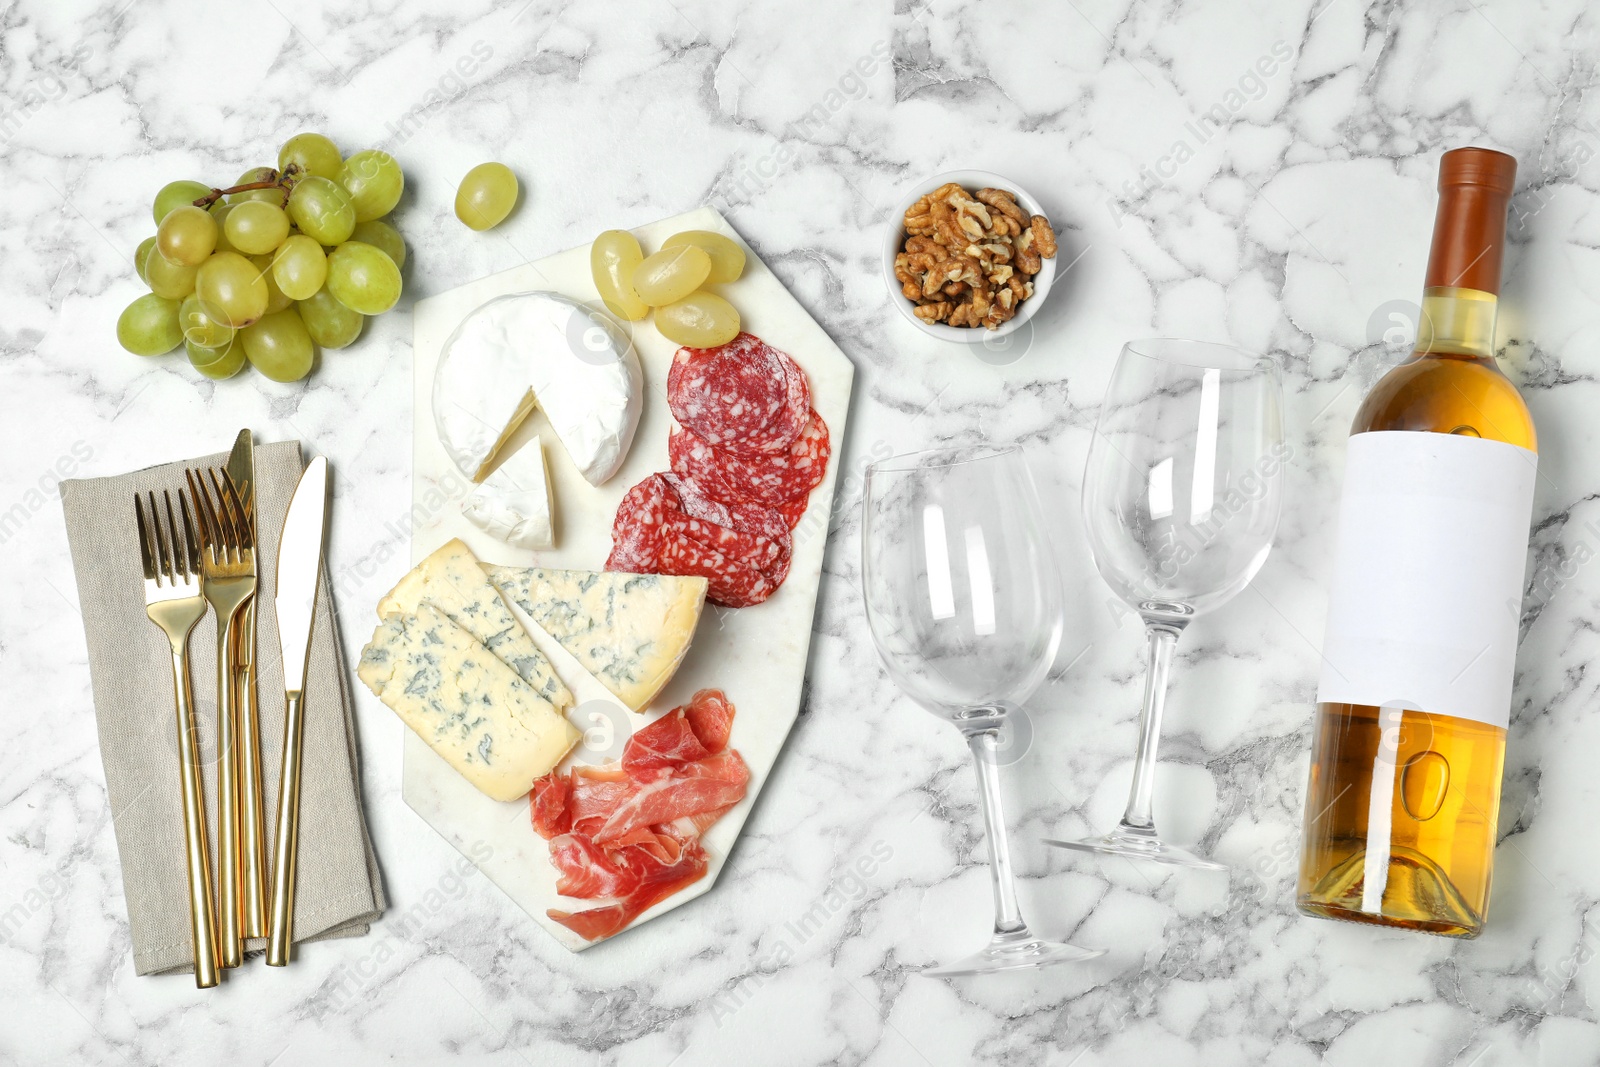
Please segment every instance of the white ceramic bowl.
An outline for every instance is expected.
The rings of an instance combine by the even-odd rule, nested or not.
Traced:
[[[948,182],[958,183],[971,192],[988,186],[1011,192],[1022,209],[1030,215],[1049,215],[1032,195],[1015,182],[995,173],[978,170],[958,170],[935,175],[907,189],[906,194],[895,208],[885,229],[883,249],[883,272],[892,302],[907,321],[923,333],[938,340],[967,344],[983,344],[1015,332],[1031,319],[1048,297],[1056,271],[1056,258],[1044,259],[1039,273],[1033,277],[1034,295],[1022,302],[1016,315],[996,329],[958,327],[925,323],[913,313],[914,304],[904,296],[900,281],[895,277],[894,260],[903,249],[906,237],[903,222],[905,213],[917,200]]]

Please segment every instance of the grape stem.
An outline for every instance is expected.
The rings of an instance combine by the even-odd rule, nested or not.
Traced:
[[[291,163],[278,178],[242,184],[226,188],[214,188],[207,194],[193,201],[194,206],[207,209],[223,196],[241,192],[264,189],[279,188],[289,190],[301,177],[299,164]]]

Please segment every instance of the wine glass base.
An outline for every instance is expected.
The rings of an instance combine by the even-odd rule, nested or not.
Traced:
[[[1206,870],[1227,871],[1225,866],[1160,840],[1153,831],[1139,832],[1120,828],[1100,837],[1074,841],[1046,839],[1044,843],[1052,846],[1091,853],[1149,860],[1170,865]]]
[[[1026,936],[1022,940],[1008,941],[999,937],[982,951],[957,961],[924,969],[921,973],[928,976],[948,977],[1044,967],[1059,964],[1086,961],[1106,954],[1106,949],[1092,949]]]

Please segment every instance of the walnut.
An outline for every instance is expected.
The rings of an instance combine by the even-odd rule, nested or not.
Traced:
[[[903,216],[906,239],[894,262],[894,273],[919,320],[958,327],[995,329],[1016,315],[1019,305],[1034,294],[1031,277],[1041,269],[1043,259],[1056,255],[1056,238],[1044,216],[1027,216],[1010,191],[985,187],[974,194],[956,183],[948,183],[918,199]]]
[[[995,209],[1020,224],[1026,221],[1027,217],[1015,200],[1014,196],[1010,192],[993,188],[985,188],[980,190],[974,195],[977,200]]]
[[[1031,221],[1033,242],[1040,256],[1044,258],[1054,258],[1057,253],[1058,248],[1055,235],[1046,218],[1041,215],[1033,215]]]

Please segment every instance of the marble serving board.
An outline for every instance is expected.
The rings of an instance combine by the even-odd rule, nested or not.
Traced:
[[[717,289],[740,310],[744,328],[790,354],[809,376],[813,405],[828,425],[834,454],[824,481],[811,493],[809,510],[795,529],[792,568],[780,591],[763,604],[738,610],[707,605],[693,645],[674,678],[642,715],[628,712],[564,650],[511,606],[577,698],[569,716],[586,736],[562,767],[577,761],[601,763],[619,755],[628,735],[704,687],[722,688],[738,709],[730,742],[743,756],[753,775],[746,797],[704,835],[710,865],[704,878],[642,913],[629,930],[712,889],[798,713],[838,465],[854,374],[854,366],[749,247],[742,278]],[[670,469],[666,442],[671,421],[665,394],[666,374],[676,347],[648,322],[623,323],[641,360],[646,399],[632,448],[618,474],[599,488],[590,486],[571,463],[539,411],[518,434],[519,442],[538,434],[546,448],[555,513],[556,548],[535,552],[510,547],[482,532],[461,515],[461,503],[471,488],[438,442],[432,415],[432,384],[441,347],[466,314],[493,297],[531,290],[553,291],[600,307],[586,244],[420,301],[415,309],[412,558],[415,563],[453,537],[462,538],[483,562],[599,570],[610,552],[612,518],[625,491],[650,474]],[[526,802],[496,803],[477,791],[411,732],[405,732],[403,794],[405,801],[564,946],[578,952],[591,944],[547,917],[547,909],[578,911],[592,903],[558,896],[546,842],[532,830]],[[704,207],[633,230],[648,255],[673,233],[689,229],[713,230],[744,242],[715,209]]]

